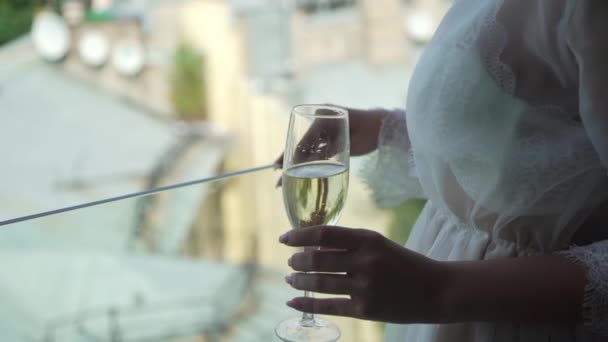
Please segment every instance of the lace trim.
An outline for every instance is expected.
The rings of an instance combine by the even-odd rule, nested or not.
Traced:
[[[498,21],[497,16],[504,3],[504,0],[496,0],[484,21],[483,20],[482,29],[478,44],[480,44],[482,53],[481,57],[490,75],[504,91],[520,101],[524,102],[534,111],[541,113],[547,113],[558,114],[559,116],[571,118],[564,107],[554,104],[534,104],[520,98],[516,97],[517,83],[517,79],[511,67],[502,61],[501,58],[506,48],[508,40],[508,36],[507,31],[503,24]]]
[[[517,215],[520,208],[527,210],[534,207],[535,213],[544,213],[563,206],[564,200],[572,197],[580,187],[580,179],[587,177],[592,168],[599,164],[597,153],[581,124],[576,121],[565,105],[532,103],[516,96],[518,82],[512,68],[501,59],[508,42],[508,30],[497,18],[505,0],[495,0],[483,3],[484,8],[466,27],[467,31],[456,39],[450,33],[451,24],[456,25],[470,5],[463,6],[449,15],[438,31],[434,39],[441,43],[462,50],[474,51],[479,57],[487,74],[503,92],[525,105],[529,120],[522,120],[517,129],[517,138],[507,157],[513,157],[512,160],[496,160],[484,145],[474,144],[467,145],[451,143],[455,137],[450,131],[454,129],[454,120],[449,118],[449,111],[439,113],[431,126],[439,138],[446,137],[446,141],[441,141],[442,156],[450,162],[461,186],[472,198],[487,201],[486,205],[493,208],[502,208],[506,205],[514,210],[509,215]],[[486,187],[479,188],[480,179],[493,176],[487,172],[499,163],[504,162],[505,176],[496,180],[503,182],[500,187],[507,190],[503,196],[488,195]],[[568,125],[568,136],[559,136],[554,132],[539,130],[536,121],[543,118],[565,120],[559,124]],[[444,77],[456,79],[459,77],[455,72]],[[458,86],[454,80],[447,88]],[[461,143],[468,137],[457,136]],[[459,160],[450,159],[452,156],[461,156]],[[486,160],[479,156],[489,156]],[[463,150],[469,152],[463,156]],[[451,80],[443,80],[444,84]]]
[[[584,320],[584,324],[591,331],[602,336],[608,336],[608,241],[603,241],[587,246],[580,247],[576,246],[567,251],[557,253],[566,257],[587,270],[587,284],[585,288],[584,298],[582,308],[582,315]]]
[[[516,86],[516,78],[511,68],[501,61],[501,56],[505,49],[507,44],[507,33],[505,28],[497,19],[498,12],[503,4],[504,0],[495,1],[494,7],[489,12],[482,26],[483,33],[480,37],[480,45],[488,48],[481,49],[482,53],[482,60],[487,67],[490,74],[500,86],[503,89],[511,95],[515,94]]]
[[[416,176],[413,153],[410,146],[404,111],[399,110],[392,112],[383,120],[379,135],[378,149],[366,160],[360,174],[366,184],[371,191],[378,206],[386,208],[395,206],[409,199],[416,198],[424,198],[422,188]]]

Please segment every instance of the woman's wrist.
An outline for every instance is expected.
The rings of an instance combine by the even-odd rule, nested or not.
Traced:
[[[560,256],[533,256],[531,257],[508,258],[478,261],[446,262],[442,263],[443,275],[443,282],[437,290],[438,323],[453,323],[471,321],[499,321],[523,323],[527,322],[544,323],[569,322],[574,324],[580,321],[580,310],[585,282],[585,273],[580,267]]]
[[[429,306],[434,309],[430,312],[429,323],[448,323],[453,321],[454,312],[453,311],[454,294],[451,290],[453,282],[454,274],[456,271],[452,263],[446,262],[433,261],[435,264],[433,273],[435,274],[436,279],[434,287],[430,289],[432,293],[432,302]]]
[[[378,148],[378,146],[381,130],[385,119],[389,116],[391,112],[381,109],[370,109],[366,110],[362,109],[345,108],[349,111],[349,119],[351,128],[352,148],[353,155],[363,155],[372,152]]]

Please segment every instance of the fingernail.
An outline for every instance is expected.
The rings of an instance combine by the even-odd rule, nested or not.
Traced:
[[[289,258],[288,261],[288,266],[292,267],[290,266],[292,266],[292,262],[293,256]]]
[[[293,275],[289,275],[285,277],[286,284],[287,282],[290,285],[292,285],[293,281]]]
[[[291,300],[287,302],[286,305],[295,309],[300,310],[302,307],[302,303],[300,301],[296,300]]]
[[[288,241],[288,237],[289,233],[286,233],[282,235],[279,238],[279,242],[284,243],[286,243]]]

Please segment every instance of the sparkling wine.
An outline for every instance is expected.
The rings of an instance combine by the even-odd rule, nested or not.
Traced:
[[[294,228],[322,225],[332,225],[338,222],[344,206],[348,189],[349,175],[348,167],[341,164],[328,162],[312,162],[291,167],[284,172],[283,179],[283,197],[288,216]]]

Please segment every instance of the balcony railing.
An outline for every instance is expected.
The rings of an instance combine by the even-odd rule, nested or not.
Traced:
[[[267,186],[272,197],[281,196],[267,180],[276,178],[278,173],[266,170],[233,178],[212,181],[154,194],[90,207],[3,226],[0,232],[0,289],[2,326],[0,336],[1,340],[66,341],[113,341],[182,340],[186,337],[201,336],[210,341],[222,338],[232,341],[257,341],[273,339],[273,325],[291,313],[283,304],[294,293],[281,282],[280,269],[261,260],[257,252],[264,248],[280,248],[276,240],[258,233],[265,227],[256,227],[254,219],[239,220],[234,217],[244,214],[253,207],[238,210],[238,202],[256,201],[252,193],[239,193],[243,184]],[[276,222],[281,229],[286,229],[286,222]],[[252,225],[242,225],[249,220]]]

